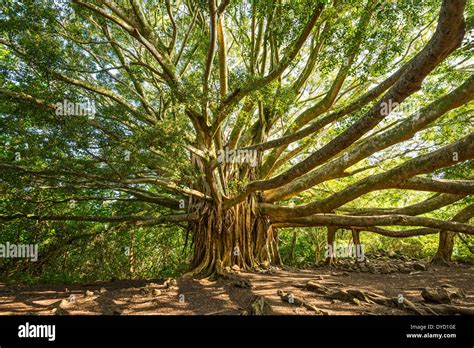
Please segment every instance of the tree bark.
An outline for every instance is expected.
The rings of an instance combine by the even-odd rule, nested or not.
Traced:
[[[445,264],[450,262],[452,256],[454,245],[454,238],[456,233],[448,230],[440,230],[439,237],[439,242],[437,251],[432,260],[432,263],[439,264]],[[457,213],[451,220],[458,222],[469,222],[474,214],[474,204],[471,204]]]
[[[437,251],[432,260],[433,263],[438,264],[445,264],[450,262],[452,256],[454,244],[454,239],[455,233],[448,231],[441,231],[439,235],[439,242]]]
[[[226,210],[207,202],[196,204],[190,208],[199,213],[199,220],[190,224],[193,233],[194,253],[192,268],[192,274],[199,274],[210,275],[222,274],[229,268],[236,265],[242,270],[267,268],[272,264],[279,264],[280,261],[276,231],[271,227],[269,219],[255,214],[254,198],[250,196],[248,200]]]

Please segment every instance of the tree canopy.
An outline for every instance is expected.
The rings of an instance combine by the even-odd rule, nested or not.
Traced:
[[[474,228],[469,222],[474,213],[472,160],[474,156],[473,109],[474,88],[473,55],[474,5],[463,0],[340,1],[324,0],[126,0],[22,1],[10,0],[0,9],[0,191],[0,228],[11,233],[35,223],[64,222],[64,232],[83,222],[93,222],[96,230],[147,228],[175,225],[191,236],[194,272],[215,272],[236,263],[245,268],[278,262],[278,229],[289,227],[330,226],[400,238],[444,232],[474,235]]]

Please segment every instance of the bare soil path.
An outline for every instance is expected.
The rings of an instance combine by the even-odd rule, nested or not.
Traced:
[[[447,284],[464,290],[466,296],[455,303],[466,308],[474,309],[474,266],[459,264],[450,266],[430,266],[424,271],[413,271],[409,273],[393,272],[386,274],[381,274],[341,268],[323,267],[308,269],[294,269],[290,268],[278,269],[266,273],[232,271],[229,277],[212,281],[208,279],[190,278],[180,278],[176,280],[132,281],[118,281],[76,285],[10,285],[0,284],[0,315],[18,315],[23,314],[46,315],[74,315],[83,314],[98,315],[102,314],[115,315],[234,315],[249,314],[252,302],[259,296],[265,296],[264,313],[278,315],[314,315],[315,312],[300,305],[284,302],[277,293],[278,289],[292,294],[297,298],[326,312],[330,315],[360,315],[377,314],[404,315],[409,313],[401,309],[363,302],[359,304],[336,300],[330,300],[319,294],[304,288],[309,280],[332,290],[347,289],[356,289],[390,297],[403,296],[414,303],[422,303],[421,290],[425,287],[441,286]]]

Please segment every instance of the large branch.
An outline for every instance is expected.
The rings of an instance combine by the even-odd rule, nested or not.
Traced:
[[[155,35],[153,30],[145,25],[143,22],[139,24],[132,21],[113,1],[105,0],[101,0],[114,14],[109,13],[105,9],[81,0],[72,0],[77,4],[92,11],[105,18],[112,21],[127,32],[133,37],[137,39],[153,56],[163,69],[170,81],[176,82],[177,78],[174,65],[172,64],[171,60],[166,51],[166,48],[157,35]]]
[[[436,234],[440,232],[440,230],[435,228],[422,228],[410,230],[405,230],[399,231],[389,230],[378,227],[369,227],[371,226],[359,227],[353,227],[355,230],[372,232],[389,237],[402,238],[421,235]],[[474,204],[471,204],[459,212],[451,218],[451,222],[452,221],[460,223],[465,223],[469,221],[474,215]]]
[[[215,0],[208,0],[209,12],[209,43],[205,67],[203,75],[203,102],[202,111],[205,116],[206,121],[207,119],[207,114],[209,91],[209,78],[211,73],[215,51],[216,40],[217,34],[217,22],[216,5]]]
[[[268,180],[255,181],[247,185],[243,193],[228,201],[225,205],[230,206],[240,202],[251,193],[260,190],[267,190],[284,185],[320,165],[346,148],[374,127],[387,116],[385,106],[403,102],[409,96],[420,89],[422,82],[429,73],[460,45],[464,34],[464,22],[463,13],[465,5],[465,0],[444,0],[441,7],[437,29],[428,43],[421,52],[413,58],[401,77],[378,103],[363,117],[338,136],[306,159],[280,175]]]
[[[402,67],[397,71],[371,90],[347,106],[339,110],[326,115],[321,118],[316,120],[308,126],[291,134],[259,144],[253,145],[243,148],[245,150],[254,150],[263,151],[277,147],[288,145],[312,134],[320,130],[327,125],[353,112],[377,98],[395,83],[402,74],[405,67]]]
[[[294,59],[295,59],[315,25],[324,7],[322,4],[318,4],[313,10],[311,17],[303,30],[295,42],[291,44],[289,49],[285,56],[281,60],[279,64],[267,75],[255,81],[251,81],[245,86],[232,92],[221,104],[217,113],[216,119],[213,125],[213,131],[219,128],[219,127],[232,108],[243,98],[251,93],[264,87],[279,77],[287,68]]]
[[[287,219],[272,218],[271,220],[276,227],[307,226],[355,226],[359,227],[364,226],[423,226],[438,229],[448,230],[467,234],[474,235],[474,226],[452,221],[445,221],[436,219],[421,217],[417,217],[405,215],[390,215],[368,216],[352,216],[332,214],[319,214],[300,218],[285,218]]]
[[[163,187],[182,194],[187,195],[195,196],[208,201],[212,200],[212,198],[197,190],[182,186],[179,185],[175,182],[164,178],[154,177],[120,178],[106,177],[89,173],[70,170],[49,169],[45,170],[35,170],[22,166],[6,163],[0,163],[0,170],[14,170],[24,172],[36,176],[63,180],[62,176],[83,178],[95,183],[106,183],[128,185],[149,184]],[[118,186],[110,185],[110,190],[121,188]]]
[[[406,162],[388,171],[363,179],[341,191],[340,191],[325,199],[305,205],[292,208],[276,206],[264,203],[260,205],[263,213],[275,217],[290,217],[305,216],[320,213],[329,212],[369,192],[393,187],[416,175],[433,171],[442,168],[458,164],[464,161],[474,158],[474,133],[473,133],[456,142],[432,152]]]
[[[337,208],[337,211],[346,212],[350,215],[383,215],[392,214],[411,215],[413,216],[427,213],[449,205],[466,197],[466,194],[436,194],[436,195],[417,203],[400,208],[344,208],[346,207]]]
[[[59,80],[63,81],[71,85],[74,85],[81,88],[86,90],[106,97],[114,101],[128,109],[134,115],[143,120],[153,126],[156,122],[155,120],[141,114],[135,107],[120,96],[116,94],[112,91],[102,86],[95,85],[86,81],[81,80],[73,78],[57,72],[51,71],[49,72]]]
[[[445,193],[458,194],[474,194],[474,180],[437,180],[429,178],[423,177],[413,177],[393,186],[395,188],[422,191],[441,192]]]
[[[217,33],[218,45],[219,67],[219,75],[220,95],[223,100],[226,96],[228,87],[227,64],[227,50],[224,29],[223,18],[219,16],[217,23]]]
[[[119,191],[125,192],[133,197],[132,198],[126,197],[93,196],[68,196],[67,198],[55,199],[34,200],[30,199],[20,199],[20,201],[29,203],[40,204],[48,204],[53,205],[71,202],[87,202],[96,201],[103,202],[110,201],[133,202],[146,202],[155,204],[175,210],[183,210],[184,208],[180,207],[180,203],[178,200],[166,197],[161,197],[146,195],[132,190],[128,191],[125,189],[120,189]]]
[[[360,50],[360,46],[367,31],[367,27],[373,14],[373,3],[368,2],[366,7],[358,23],[357,28],[343,63],[340,68],[331,86],[323,99],[299,115],[288,129],[286,130],[285,135],[290,135],[298,130],[316,117],[329,110],[335,101],[347,77],[351,67],[356,57]],[[285,149],[285,145],[275,149],[274,149],[268,157],[263,165],[262,172],[264,176],[269,175],[275,168],[276,161]]]
[[[197,219],[197,215],[189,214],[181,214],[164,216],[157,218],[138,216],[78,216],[56,215],[40,215],[20,213],[16,213],[11,215],[0,214],[0,222],[5,222],[17,219],[23,219],[39,221],[72,221],[95,222],[102,222],[106,223],[111,222],[132,222],[138,225],[156,224],[160,223],[188,221],[193,221]]]
[[[265,201],[272,202],[288,198],[298,193],[316,185],[324,181],[337,178],[343,175],[344,170],[376,152],[398,143],[412,138],[415,134],[446,113],[451,110],[465,104],[474,98],[474,74],[460,86],[448,94],[423,108],[396,126],[381,134],[368,138],[341,156],[288,184],[265,193]]]
[[[31,103],[42,108],[44,108],[50,110],[54,110],[56,109],[55,105],[44,100],[30,95],[22,92],[15,92],[1,88],[0,89],[0,97],[3,97],[16,100],[27,102]]]
[[[111,13],[105,9],[81,0],[74,0],[75,3],[113,22],[143,45],[148,52],[149,52],[162,68],[169,88],[171,88],[178,100],[185,106],[186,110],[185,114],[190,118],[196,131],[199,135],[207,130],[207,126],[204,121],[204,119],[194,108],[193,104],[181,82],[176,72],[176,68],[167,52],[167,48],[160,39],[153,29],[148,26],[143,20],[137,23],[127,17],[125,13],[111,0],[101,0],[100,2],[105,4],[113,12]]]

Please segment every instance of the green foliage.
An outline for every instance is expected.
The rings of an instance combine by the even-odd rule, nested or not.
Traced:
[[[306,228],[302,229],[297,228],[293,229],[282,229],[279,236],[280,248],[280,255],[284,264],[289,266],[300,267],[310,267],[325,260],[326,244],[326,228]],[[392,252],[412,258],[422,259],[428,261],[433,257],[438,247],[438,235],[432,235],[422,236],[400,239],[382,236],[370,233],[361,233],[361,242],[364,254],[369,256],[381,250],[387,253]],[[455,237],[455,243],[453,251],[453,260],[463,262],[474,263],[474,238],[471,236],[463,236],[461,241],[460,237]],[[339,230],[336,234],[335,245],[340,245],[345,246],[352,245],[352,236],[350,231]],[[292,254],[292,245],[293,231],[297,236],[294,250]]]
[[[26,259],[0,259],[0,281],[9,282],[38,283],[56,283],[89,282],[100,280],[139,278],[144,279],[163,278],[184,273],[189,266],[190,248],[189,244],[184,249],[185,233],[181,228],[177,227],[137,229],[118,228],[88,223],[55,223],[31,224],[15,223],[3,229],[0,239],[0,244],[10,243],[23,244],[39,243],[39,259],[36,263]],[[134,238],[133,249],[133,274],[130,268],[131,243],[132,233]]]

